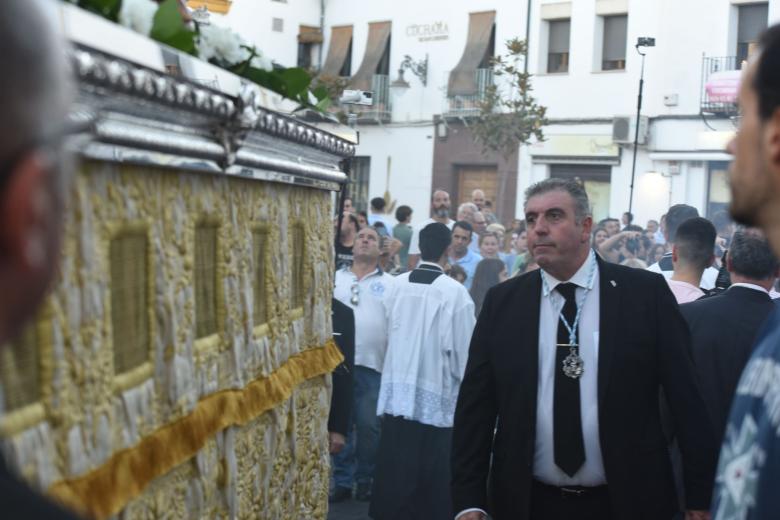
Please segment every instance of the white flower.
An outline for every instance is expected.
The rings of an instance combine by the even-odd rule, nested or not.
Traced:
[[[146,36],[150,34],[153,24],[154,16],[159,6],[151,0],[123,0],[119,16],[119,20],[120,24]]]
[[[250,55],[248,50],[242,47],[245,43],[240,36],[240,35],[230,29],[213,25],[203,26],[200,26],[200,37],[197,45],[199,57],[204,60],[208,61],[214,59],[221,64],[232,65],[245,61]]]
[[[271,60],[258,51],[256,49],[258,56],[253,57],[250,63],[252,67],[264,70],[269,71],[273,69],[273,65]]]

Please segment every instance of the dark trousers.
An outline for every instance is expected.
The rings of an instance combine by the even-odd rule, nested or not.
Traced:
[[[607,486],[601,486],[597,488],[571,488],[577,490],[581,490],[581,493],[562,491],[562,489],[547,485],[533,480],[531,499],[531,520],[609,520],[613,518],[610,503]]]
[[[453,516],[450,496],[450,453],[452,428],[440,428],[397,417],[385,415],[383,419],[369,516],[376,520],[452,520]]]

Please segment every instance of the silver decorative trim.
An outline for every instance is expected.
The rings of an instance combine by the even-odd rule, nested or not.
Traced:
[[[205,117],[216,118],[214,126],[214,138],[224,149],[223,166],[232,165],[248,133],[256,131],[345,158],[354,156],[356,148],[352,143],[287,116],[269,110],[261,106],[259,86],[245,82],[238,97],[229,96],[182,78],[178,78],[119,59],[88,48],[81,47],[70,51],[73,68],[80,82],[85,85],[98,87],[161,104],[168,108],[183,109]]]

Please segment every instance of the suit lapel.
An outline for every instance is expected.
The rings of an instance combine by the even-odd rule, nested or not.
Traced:
[[[598,258],[599,274],[600,305],[598,359],[598,396],[599,410],[603,410],[603,402],[609,378],[612,358],[617,344],[616,332],[622,291],[620,280],[616,278],[615,273],[609,264]]]

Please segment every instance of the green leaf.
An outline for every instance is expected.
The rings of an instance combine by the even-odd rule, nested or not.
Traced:
[[[304,68],[289,68],[279,71],[279,75],[285,86],[286,91],[290,97],[298,97],[302,94],[305,94],[311,82],[311,76]]]
[[[325,97],[325,98],[319,100],[319,101],[315,106],[316,109],[322,112],[324,112],[331,106],[332,102],[332,101],[329,97]]]
[[[245,72],[244,77],[258,84],[259,85],[274,91],[283,95],[284,84],[279,76],[272,71],[268,71],[252,67],[249,67]]]
[[[118,14],[121,7],[121,0],[79,0],[77,3],[78,6],[89,11],[96,13],[115,22],[118,20]]]
[[[183,20],[176,0],[164,0],[155,14],[153,25],[150,36],[154,39],[160,42],[185,52],[195,54],[195,33],[187,28]]]
[[[321,85],[311,91],[312,93],[319,102],[326,100],[330,101],[328,90],[326,87]]]

